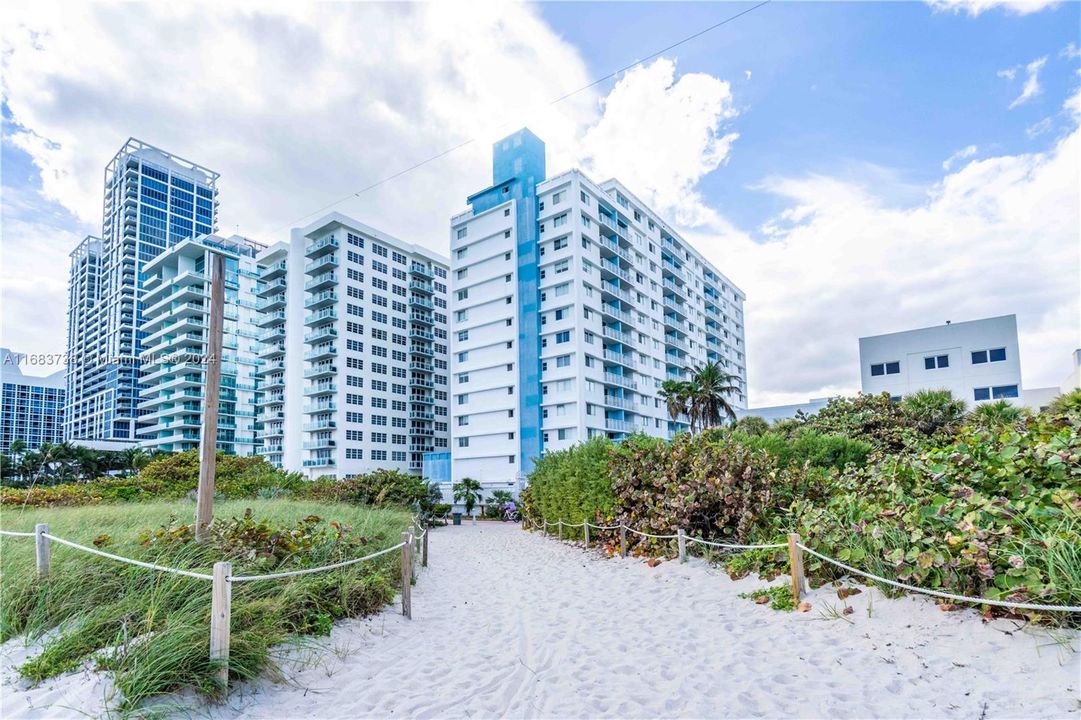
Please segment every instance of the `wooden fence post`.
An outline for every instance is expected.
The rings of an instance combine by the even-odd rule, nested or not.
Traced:
[[[679,563],[685,563],[687,558],[686,555],[686,537],[684,529],[677,529],[677,536],[679,559]]]
[[[590,526],[588,522],[584,522],[583,526],[584,532],[584,543],[587,548],[590,543],[590,533],[589,535]]]
[[[402,589],[401,593],[402,610],[402,614],[411,620],[411,584],[412,580],[411,559],[411,541],[409,532],[403,532],[400,537],[403,541],[401,559],[401,575]]]
[[[621,524],[620,529],[620,556],[626,558],[627,556],[627,547],[626,526]]]
[[[560,519],[558,522],[558,539],[562,541],[563,535],[563,521]]]
[[[428,548],[429,540],[428,542],[429,529],[425,529],[422,539],[422,552],[421,556],[422,562],[421,561],[422,567],[428,567]]]
[[[804,574],[802,549],[797,546],[801,541],[801,536],[797,533],[790,533],[788,536],[788,543],[790,566],[792,596],[794,601],[798,603],[800,599],[801,591],[807,591],[807,582]]]
[[[542,531],[542,535],[547,536],[547,522],[546,517],[543,521]]]
[[[48,577],[50,570],[51,549],[49,539],[43,535],[49,532],[49,524],[40,523],[35,526],[35,544],[37,568],[37,573],[39,577]]]
[[[231,562],[216,562],[213,567],[212,602],[210,636],[210,660],[217,665],[217,677],[224,698],[228,692],[228,672],[230,641],[231,609]]]

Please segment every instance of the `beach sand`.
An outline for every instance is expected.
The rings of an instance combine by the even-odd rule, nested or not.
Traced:
[[[1004,620],[984,623],[975,611],[943,612],[923,596],[888,599],[869,587],[846,601],[854,611],[840,620],[828,611],[845,607],[832,586],[811,591],[809,613],[780,612],[737,596],[765,585],[754,577],[735,581],[699,559],[650,567],[641,559],[604,558],[599,551],[521,531],[515,524],[467,524],[432,530],[429,569],[418,568],[411,622],[394,606],[368,619],[338,623],[320,653],[288,651],[283,682],[263,681],[234,687],[225,705],[194,708],[194,715],[218,718],[477,717],[545,718],[616,717],[1016,718],[1081,718],[1081,664],[1077,633],[1050,633]],[[18,641],[6,643],[0,661],[4,717],[69,717],[101,714],[111,688],[107,676],[87,671],[71,673],[29,690],[14,668],[30,652]]]

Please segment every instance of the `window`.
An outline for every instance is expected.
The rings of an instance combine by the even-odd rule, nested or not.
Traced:
[[[463,268],[456,271],[456,277],[459,279],[463,279],[467,276],[468,272],[468,268]]]
[[[457,239],[461,239],[466,237],[468,229],[467,227],[457,229]]]
[[[941,355],[937,356],[924,357],[925,369],[929,370],[947,368],[949,367],[949,359],[948,355]]]
[[[973,351],[971,357],[972,364],[981,364],[991,362],[1000,362],[1006,360],[1006,352],[1005,348],[994,348],[996,349]]]
[[[457,404],[463,405],[468,403],[468,394],[458,394],[457,397]]]
[[[1019,395],[1017,385],[1010,385],[1006,386],[996,386],[991,388],[991,394],[993,399],[1017,398]]]
[[[463,289],[458,291],[457,292],[457,298],[459,301],[467,299],[469,295],[468,289]]]
[[[458,373],[458,383],[469,383],[469,373]]]
[[[458,426],[469,426],[469,415],[464,415],[457,418],[457,422]]]
[[[871,376],[880,376],[900,373],[899,361],[892,361],[894,362],[880,363],[871,365]]]
[[[467,341],[469,338],[469,330],[458,331],[458,341]]]
[[[566,224],[567,220],[567,214],[565,213],[558,216],[553,219],[553,227],[560,227]]]
[[[459,352],[457,357],[459,362],[464,362],[468,359],[468,355],[469,355],[468,351],[462,351],[464,352]]]
[[[556,343],[561,344],[566,343],[570,341],[570,331],[563,331],[556,334]]]
[[[469,437],[459,437],[457,441],[459,447],[469,447]]]
[[[554,205],[559,204],[562,200],[563,196],[563,192],[557,192],[552,195],[552,204]]]
[[[456,257],[459,259],[463,258],[466,256],[468,248],[461,248],[456,251]]]
[[[990,388],[985,387],[983,388],[974,388],[974,400],[979,401],[990,400]]]

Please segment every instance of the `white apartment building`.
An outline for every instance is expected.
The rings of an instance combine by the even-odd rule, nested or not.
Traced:
[[[730,398],[734,407],[746,405],[746,364],[743,319],[744,294],[665,222],[615,179],[597,184],[577,169],[546,179],[544,143],[525,128],[494,145],[493,185],[467,198],[472,209],[451,218],[451,371],[452,481],[471,476],[490,486],[519,485],[542,452],[563,449],[599,434],[618,439],[638,431],[666,438],[682,426],[672,421],[657,394],[664,379],[687,379],[691,368],[713,359],[738,378],[742,391]]]
[[[860,367],[863,393],[889,392],[892,397],[899,398],[920,390],[948,390],[971,407],[979,402],[1002,399],[1016,405],[1022,405],[1022,387],[1016,315],[953,323],[907,331],[859,338]]]
[[[290,470],[302,470],[308,477],[331,476],[342,478],[382,468],[421,473],[425,453],[448,448],[447,259],[417,245],[409,244],[341,214],[331,213],[303,228],[292,230],[290,242],[277,244],[260,253],[259,319],[261,329],[260,412],[262,451],[271,462]]]
[[[139,419],[148,438],[141,443],[143,448],[164,451],[184,451],[199,447],[202,420],[209,318],[210,277],[214,254],[225,255],[225,300],[217,445],[224,452],[239,455],[254,455],[257,447],[255,410],[257,403],[256,375],[259,347],[255,290],[259,276],[255,258],[266,246],[243,237],[210,235],[175,244],[144,265],[142,343],[141,382]]]

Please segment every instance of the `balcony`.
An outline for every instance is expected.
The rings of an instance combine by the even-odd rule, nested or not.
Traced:
[[[333,412],[337,410],[336,402],[323,402],[321,403],[315,403],[311,405],[305,406],[303,412],[306,414],[314,414],[326,412]]]
[[[327,327],[322,327],[304,336],[304,342],[310,344],[315,344],[323,341],[332,340],[337,337],[337,329],[329,326]]]
[[[633,322],[632,314],[625,310],[620,309],[607,303],[602,303],[601,313],[607,316],[629,324]]]
[[[305,326],[312,326],[331,321],[336,321],[338,317],[336,310],[332,308],[327,308],[310,314],[305,317],[304,322]]]
[[[417,355],[425,355],[434,357],[434,352],[430,345],[417,345],[415,344],[410,346],[409,353]]]
[[[272,312],[262,313],[256,318],[255,326],[262,328],[275,324],[284,323],[286,320],[286,313],[282,310]]]
[[[256,304],[256,309],[261,312],[265,312],[282,309],[286,306],[286,296],[283,292],[267,298],[261,298]]]
[[[409,363],[409,370],[413,371],[428,372],[434,372],[435,369],[433,364],[419,361],[414,361]]]
[[[666,346],[674,347],[684,351],[685,352],[689,352],[689,348],[686,342],[682,339],[673,335],[665,335],[665,342]]]
[[[635,431],[635,427],[634,423],[626,420],[606,419],[605,422],[605,426],[606,430],[610,431],[626,433],[631,433]]]
[[[285,385],[284,377],[280,375],[276,375],[267,378],[260,387],[259,389],[263,391],[268,391],[278,389],[284,389]]]
[[[434,429],[427,427],[421,427],[419,428],[410,428],[409,435],[415,437],[434,437]]]
[[[332,364],[320,364],[308,369],[304,371],[303,377],[306,379],[315,379],[333,376],[337,374],[337,367]]]
[[[284,393],[267,393],[262,396],[262,398],[256,402],[256,406],[260,406],[279,405],[284,403]]]
[[[424,330],[417,328],[410,328],[409,333],[409,338],[431,341],[435,340],[434,334],[430,331]]]
[[[634,341],[630,333],[623,332],[608,326],[603,326],[603,336],[609,339],[625,344],[631,345]]]
[[[434,319],[432,313],[425,313],[411,312],[409,318],[412,322],[430,325],[434,324]]]
[[[625,376],[616,374],[615,373],[605,372],[604,377],[604,382],[607,384],[616,385],[633,390],[637,390],[637,383]]]
[[[277,340],[284,340],[286,336],[284,325],[279,325],[259,334],[257,340],[262,343],[271,343]]]
[[[336,428],[336,421],[332,420],[323,420],[318,422],[307,423],[302,426],[303,431],[308,432],[312,432],[324,430],[332,430]]]
[[[433,278],[433,272],[427,266],[413,262],[410,267],[410,273],[416,276],[430,279]]]
[[[334,448],[336,444],[335,440],[328,438],[324,439],[320,439],[304,442],[302,446],[304,450],[310,450]]]
[[[275,372],[283,372],[285,368],[284,362],[280,361],[268,362],[261,365],[257,370],[257,374],[262,375],[266,375]]]
[[[633,355],[630,353],[622,353],[609,350],[605,350],[603,356],[605,361],[617,363],[629,367],[636,367],[636,362]]]
[[[338,239],[332,236],[328,236],[308,244],[305,248],[305,256],[309,258],[317,257],[334,252],[339,248],[339,244]]]
[[[625,302],[633,304],[633,300],[630,292],[611,282],[602,282],[601,287],[602,293],[606,294],[612,297],[617,298]]]
[[[320,257],[306,264],[304,268],[305,274],[312,275],[324,270],[330,270],[338,267],[338,257],[332,254],[328,254]]]
[[[279,279],[271,282],[264,283],[258,286],[255,294],[259,297],[265,297],[279,293],[284,293],[286,290],[286,283],[284,279]]]
[[[603,403],[605,406],[627,410],[635,410],[635,404],[632,398],[615,396],[610,394],[605,394],[604,396]]]
[[[426,282],[415,280],[409,282],[409,289],[416,292],[424,293],[430,295],[434,293],[434,288],[432,284]]]
[[[311,310],[316,310],[336,303],[338,299],[336,291],[324,291],[312,295],[307,298],[305,302],[305,308]]]
[[[409,380],[409,385],[413,387],[434,388],[434,383],[430,380],[422,378],[410,377]]]
[[[305,396],[312,397],[337,394],[337,383],[318,383],[305,388],[304,389],[303,393]]]
[[[285,352],[285,343],[277,343],[262,347],[258,352],[258,358],[269,360],[284,356]]]
[[[334,458],[320,458],[305,460],[303,462],[304,467],[331,467],[335,465]]]
[[[414,394],[409,396],[409,401],[412,403],[430,405],[434,405],[434,398],[432,395],[422,394]]]
[[[672,276],[673,277],[678,278],[686,282],[687,278],[685,273],[679,266],[668,260],[664,260],[662,263],[662,272]]]
[[[411,295],[409,298],[409,304],[412,306],[430,309],[434,309],[434,305],[431,300]]]
[[[602,260],[600,266],[603,278],[605,274],[613,275],[625,281],[630,282],[631,278],[629,271],[620,267],[618,264],[608,261]]]
[[[307,281],[304,287],[306,291],[313,292],[328,289],[338,284],[338,274],[334,272],[327,272],[314,277]]]
[[[435,419],[435,415],[433,412],[423,411],[410,411],[408,416],[410,420],[427,420],[431,421]]]
[[[269,281],[284,276],[287,271],[287,261],[283,260],[267,266],[261,269],[259,277],[264,281]]]
[[[308,361],[315,361],[332,358],[337,355],[336,346],[332,344],[323,344],[325,345],[318,346],[305,353],[304,359]]]

